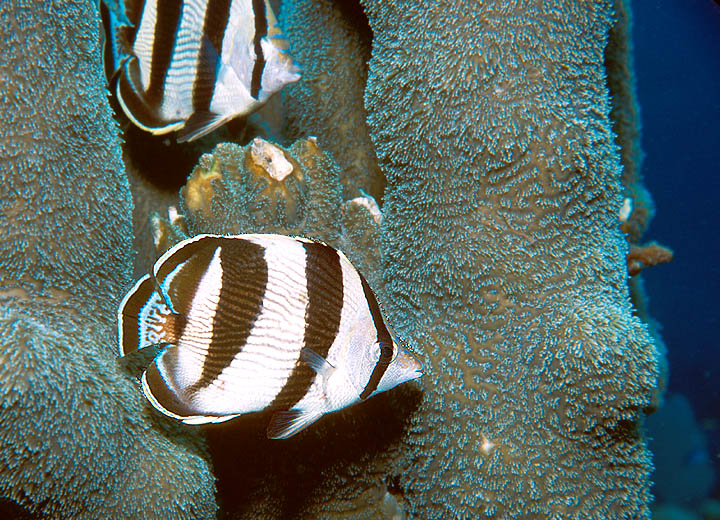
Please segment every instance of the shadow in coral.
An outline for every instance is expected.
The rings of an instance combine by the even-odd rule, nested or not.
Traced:
[[[6,519],[23,520],[30,520],[34,518],[32,514],[26,509],[22,507],[12,500],[7,498],[0,498],[0,518]]]
[[[288,440],[271,440],[266,437],[266,428],[272,414],[267,412],[248,414],[227,423],[207,426],[206,436],[217,480],[218,500],[221,509],[219,519],[244,518],[253,513],[247,509],[261,496],[274,497],[264,501],[275,502],[276,518],[300,518],[307,505],[306,501],[316,495],[326,476],[336,475],[357,464],[366,464],[376,456],[398,444],[409,426],[410,418],[420,405],[423,393],[416,387],[409,385],[374,397],[370,400],[341,411],[324,416],[319,422]]]
[[[126,159],[140,175],[158,189],[164,191],[177,192],[184,184],[188,176],[202,154],[210,151],[215,144],[202,141],[198,143],[177,143],[174,134],[162,135],[153,135],[130,124],[123,132],[125,147]],[[235,126],[243,123],[233,122]]]

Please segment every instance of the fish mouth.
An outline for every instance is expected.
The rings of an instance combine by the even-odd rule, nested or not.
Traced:
[[[397,361],[400,365],[400,367],[407,375],[408,380],[416,379],[422,376],[424,372],[424,368],[423,363],[407,350],[403,349],[399,355]]]

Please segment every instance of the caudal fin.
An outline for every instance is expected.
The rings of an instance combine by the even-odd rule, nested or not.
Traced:
[[[126,295],[120,304],[118,311],[118,327],[119,355],[123,356],[133,351],[146,347],[161,344],[171,344],[177,341],[182,325],[183,318],[169,309],[160,295],[153,280],[149,275],[144,275]]]

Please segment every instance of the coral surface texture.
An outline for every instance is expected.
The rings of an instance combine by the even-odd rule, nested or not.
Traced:
[[[200,440],[171,424],[156,424],[135,380],[125,375],[116,358],[116,310],[120,297],[131,281],[132,256],[131,201],[120,153],[120,142],[107,100],[101,69],[97,14],[91,1],[16,1],[0,3],[0,28],[4,48],[0,62],[0,258],[0,497],[41,518],[211,518],[215,516],[214,481]]]
[[[657,352],[646,326],[631,313],[625,261],[627,243],[617,222],[622,190],[619,154],[612,133],[603,54],[613,22],[612,2],[527,2],[509,7],[507,2],[453,3],[366,1],[367,11],[375,37],[366,94],[370,133],[388,183],[384,204],[383,246],[387,304],[395,330],[416,342],[426,362],[425,398],[395,464],[404,465],[400,482],[412,515],[433,517],[560,518],[648,518],[650,454],[638,428],[654,397],[658,373]]]
[[[4,52],[0,58],[0,427],[0,499],[33,514],[67,518],[382,519],[650,519],[652,465],[642,422],[661,400],[663,358],[628,286],[629,242],[637,243],[654,209],[640,177],[639,122],[633,83],[628,6],[624,0],[505,1],[365,0],[354,2],[284,0],[281,16],[304,77],[282,94],[284,137],[220,144],[200,159],[177,196],[153,197],[153,182],[144,179],[135,230],[152,229],[136,268],[184,237],[200,233],[273,232],[317,238],[343,250],[373,286],[390,328],[425,364],[423,378],[326,417],[287,442],[266,439],[267,415],[261,412],[203,428],[180,425],[151,411],[131,370],[115,359],[115,308],[132,281],[132,204],[117,131],[103,89],[96,17],[91,1],[0,3]],[[656,262],[635,248],[635,274]]]

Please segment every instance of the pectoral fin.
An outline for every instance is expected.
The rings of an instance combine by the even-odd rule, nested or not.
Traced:
[[[213,131],[227,122],[229,118],[209,111],[199,111],[192,114],[185,123],[183,127],[178,131],[177,142],[179,143],[192,141],[202,137]]]
[[[307,427],[317,420],[323,415],[323,411],[308,411],[291,409],[293,410],[278,412],[273,415],[267,429],[267,437],[271,439],[286,439],[294,435]]]
[[[303,361],[318,374],[327,380],[331,374],[336,369],[327,360],[308,347],[303,347],[300,353],[300,356]]]

